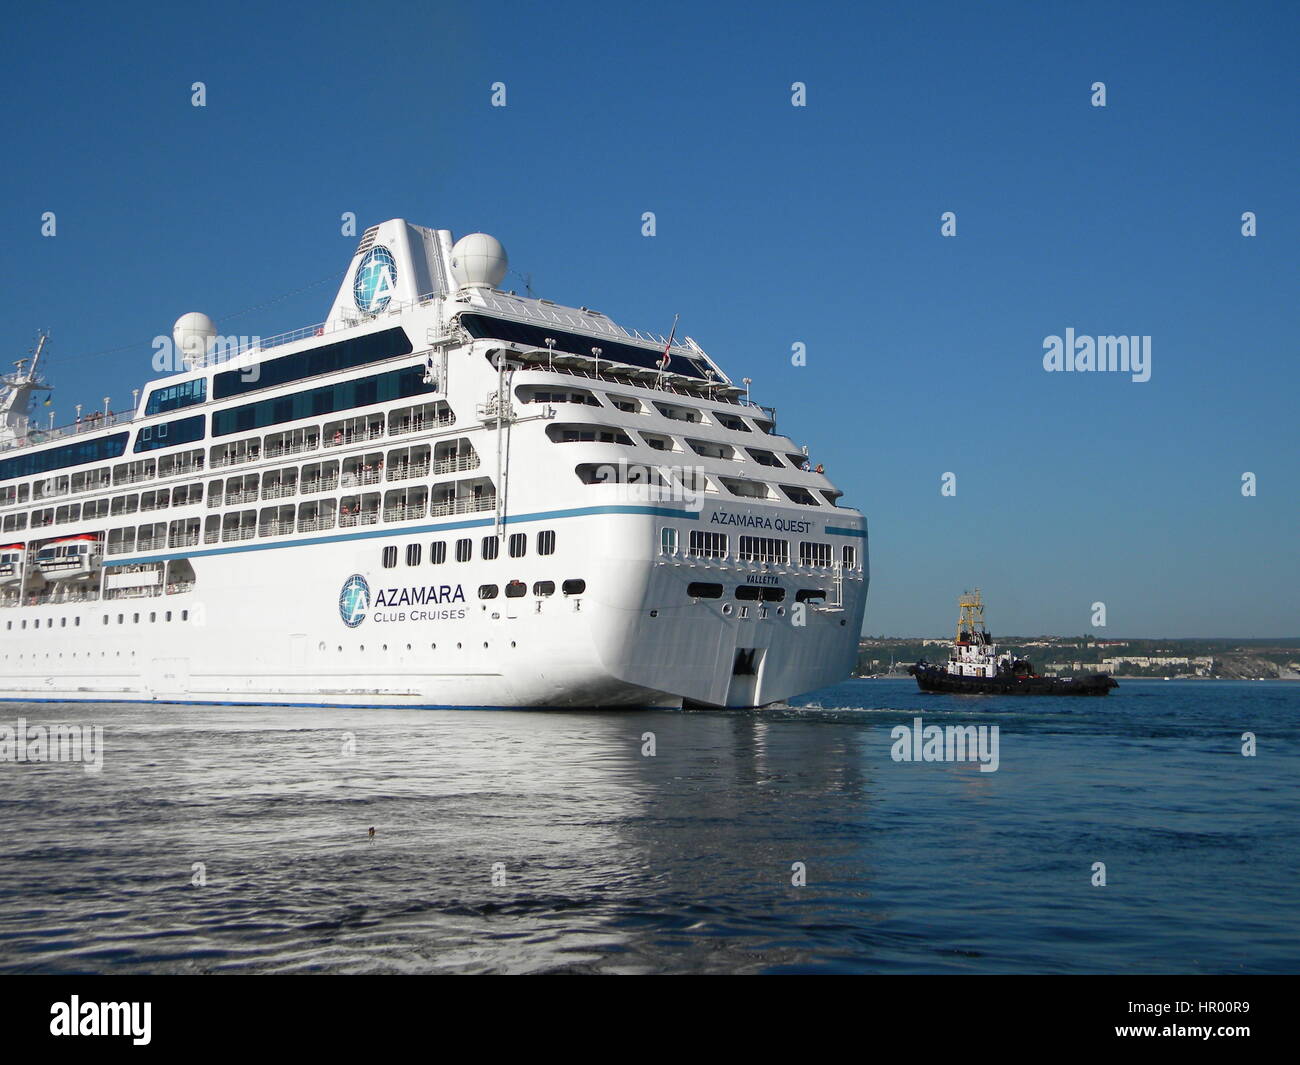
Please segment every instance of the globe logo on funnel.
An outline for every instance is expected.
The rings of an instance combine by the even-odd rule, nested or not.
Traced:
[[[370,588],[365,578],[359,574],[354,574],[345,581],[339,596],[339,610],[342,621],[350,628],[355,628],[363,622],[370,607]]]
[[[367,314],[377,314],[386,307],[396,289],[397,271],[395,260],[389,249],[378,244],[367,252],[358,267],[354,277],[354,299],[358,308]]]

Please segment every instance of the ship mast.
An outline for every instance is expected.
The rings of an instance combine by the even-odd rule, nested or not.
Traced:
[[[29,431],[28,408],[32,397],[36,392],[53,390],[38,374],[38,364],[49,334],[41,333],[29,368],[26,359],[15,360],[15,372],[0,377],[0,448],[13,445],[23,440]]]
[[[975,640],[975,633],[986,633],[981,593],[978,588],[971,592],[964,593],[959,598],[959,619],[957,625],[955,642],[962,643]]]

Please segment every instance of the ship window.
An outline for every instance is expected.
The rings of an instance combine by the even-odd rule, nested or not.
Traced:
[[[814,506],[818,505],[815,497],[805,488],[799,486],[785,485],[781,485],[782,490],[791,501],[797,504]]]
[[[766,602],[783,602],[786,596],[785,588],[767,586],[762,588],[762,600]]]
[[[0,479],[5,479],[35,475],[55,470],[118,457],[124,454],[129,433],[124,432],[97,440],[78,442],[6,459],[0,460]],[[29,439],[34,438],[40,431],[34,429]]]
[[[214,413],[212,435],[216,437],[263,428],[269,426],[408,397],[432,391],[433,386],[424,383],[422,367],[416,366],[332,385],[327,385],[285,396],[254,402]]]
[[[593,337],[555,328],[552,323],[535,325],[505,320],[479,313],[464,313],[459,316],[460,325],[476,339],[494,339],[524,345],[542,351],[547,351],[547,337],[554,341],[554,351],[590,355]],[[598,341],[602,349],[601,364],[621,363],[653,370],[658,369],[663,350],[662,345],[650,347],[618,342],[603,336]],[[667,371],[702,380],[704,373],[687,357],[672,353]]]
[[[439,565],[445,563],[446,559],[446,545],[445,541],[438,541],[430,544],[430,553],[429,560],[431,565]]]
[[[494,584],[484,584],[479,587],[478,592],[478,597],[482,600],[488,600],[496,598],[498,594],[498,586]]]
[[[806,542],[801,541],[799,545],[799,565],[806,566],[828,567],[832,564],[833,552],[832,547],[829,543]]]
[[[245,368],[217,373],[214,379],[213,398],[219,400],[324,374],[352,368],[413,352],[411,341],[403,329],[394,328],[266,361],[256,366],[256,374],[250,374]]]
[[[516,558],[526,555],[527,545],[527,535],[522,533],[511,534],[509,541],[509,557]]]
[[[678,530],[673,527],[663,527],[661,530],[661,539],[660,554],[667,556],[676,555],[678,548]]]
[[[388,546],[383,549],[382,558],[382,563],[384,568],[395,568],[397,561],[397,550],[396,546]]]
[[[772,452],[755,448],[746,448],[748,454],[756,461],[763,465],[771,467],[781,467],[782,464],[779,458]]]
[[[748,425],[741,418],[719,412],[714,412],[715,419],[723,426],[734,431],[747,432],[751,431]]]
[[[687,591],[688,597],[700,599],[716,599],[721,597],[723,593],[723,587],[720,583],[702,582],[693,582],[688,585]]]
[[[556,534],[551,529],[537,533],[537,551],[539,555],[550,555],[554,553],[556,542]]]
[[[847,545],[843,547],[842,557],[844,567],[852,569],[857,567],[857,554],[855,546]]]
[[[472,540],[467,538],[457,540],[455,556],[457,562],[464,562],[469,561],[472,555]]]
[[[202,440],[205,434],[205,415],[198,415],[193,417],[141,428],[132,451],[137,453]]]
[[[711,532],[696,530],[690,531],[688,554],[692,557],[722,559],[726,557],[728,546],[726,533]]]
[[[568,595],[578,595],[584,593],[586,589],[586,585],[585,580],[579,579],[570,579],[563,582],[562,587],[563,594]]]
[[[553,595],[555,591],[555,585],[554,581],[545,580],[536,582],[533,587],[533,594],[540,597],[547,597]]]
[[[417,543],[407,544],[406,553],[406,564],[409,566],[418,566],[421,560],[422,548],[420,544]]]
[[[802,603],[811,602],[823,602],[826,598],[826,592],[822,589],[801,589],[796,592],[796,602]]]
[[[206,378],[199,378],[194,380],[150,391],[144,415],[148,416],[168,412],[204,402],[206,397]]]
[[[481,553],[481,557],[485,560],[492,560],[498,558],[499,548],[499,537],[494,535],[482,538]]]
[[[782,539],[747,536],[740,536],[738,559],[743,561],[776,563],[784,565],[789,563],[789,542]]]
[[[512,580],[506,585],[505,592],[506,597],[511,598],[516,598],[523,597],[527,591],[527,586],[523,581],[517,580]]]
[[[751,585],[739,585],[735,591],[735,595],[738,600],[749,601],[756,601],[762,599],[762,588]]]

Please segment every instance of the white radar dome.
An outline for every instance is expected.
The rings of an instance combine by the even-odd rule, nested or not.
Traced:
[[[188,312],[177,319],[173,329],[173,339],[178,350],[187,361],[200,361],[205,357],[212,342],[217,335],[215,323],[208,315],[198,312]]]
[[[458,285],[465,286],[497,288],[505,277],[508,267],[508,260],[505,249],[497,239],[485,233],[473,233],[460,238],[452,247],[452,269]]]

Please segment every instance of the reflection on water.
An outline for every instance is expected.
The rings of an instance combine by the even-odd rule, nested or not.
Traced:
[[[405,712],[9,705],[0,722],[102,724],[106,751],[103,772],[88,775],[75,765],[0,764],[0,970],[5,971],[994,971],[1281,971],[1299,963],[1295,778],[1300,764],[1300,688],[1284,685],[1132,684],[1104,700],[951,699],[917,694],[909,682],[849,682],[790,708],[751,712]],[[1001,769],[983,775],[974,764],[897,764],[890,759],[890,729],[921,715],[932,721],[1001,725]],[[1267,756],[1243,760],[1233,744],[1246,727],[1268,735]],[[1108,886],[1090,886],[1092,862],[1107,862]],[[807,887],[792,886],[795,862],[806,868]],[[652,732],[655,756],[641,753]]]

